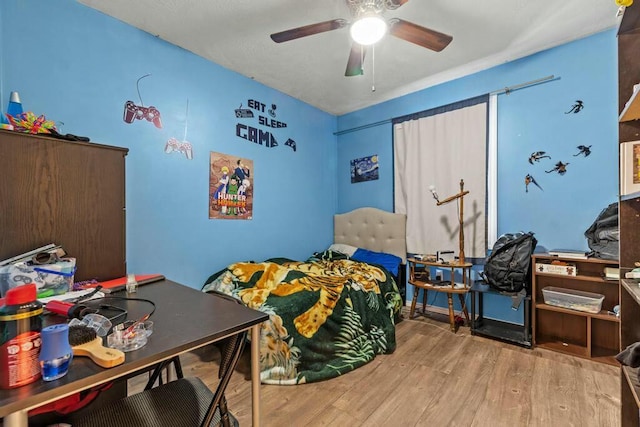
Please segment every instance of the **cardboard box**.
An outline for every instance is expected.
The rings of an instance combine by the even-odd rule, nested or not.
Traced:
[[[563,265],[540,263],[536,263],[535,267],[537,273],[545,273],[562,275],[569,276],[577,276],[577,270],[576,266],[571,264],[567,265]]]

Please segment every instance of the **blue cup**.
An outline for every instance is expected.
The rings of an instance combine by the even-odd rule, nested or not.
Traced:
[[[43,328],[41,332],[41,348],[39,356],[39,362],[42,374],[42,379],[46,381],[52,381],[62,377],[67,374],[72,358],[73,352],[69,342],[69,326],[66,324],[58,324]]]

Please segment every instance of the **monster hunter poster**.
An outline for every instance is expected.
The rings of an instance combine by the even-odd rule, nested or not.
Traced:
[[[235,156],[220,153],[210,152],[209,219],[225,219],[248,220],[252,219],[253,203],[253,161]]]

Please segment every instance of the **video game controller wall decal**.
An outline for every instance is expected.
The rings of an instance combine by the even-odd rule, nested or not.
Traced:
[[[285,142],[285,146],[288,146],[292,148],[295,153],[296,151],[296,142],[290,138]]]
[[[125,103],[123,118],[124,122],[130,124],[137,120],[146,120],[153,123],[158,128],[162,128],[161,114],[157,108],[153,106],[145,107],[140,94],[139,85],[140,80],[151,75],[152,74],[147,74],[137,79],[136,86],[141,105],[136,105],[133,101],[129,100]]]
[[[272,104],[271,109],[268,110],[269,115],[274,118],[276,117],[276,112],[277,106],[276,104]]]
[[[176,138],[172,137],[167,141],[165,145],[164,152],[168,154],[174,153],[183,153],[188,160],[193,160],[193,148],[191,143],[187,141],[188,116],[189,110],[189,101],[187,98],[187,102],[185,118],[185,123],[184,136],[182,141],[180,141]]]
[[[179,153],[183,153],[188,160],[193,160],[193,152],[191,143],[187,141],[179,141],[175,138],[172,137],[166,142],[164,151],[168,154],[176,152]]]
[[[147,107],[135,105],[133,101],[128,101],[125,103],[123,120],[127,123],[131,124],[135,120],[139,120],[146,119],[146,120],[154,123],[157,128],[162,128],[160,112],[153,106]]]
[[[242,108],[242,103],[241,103],[239,108],[235,110],[235,114],[237,118],[252,118],[254,117],[253,113],[250,109],[246,109]]]

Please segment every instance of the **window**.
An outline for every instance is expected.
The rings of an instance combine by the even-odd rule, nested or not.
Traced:
[[[479,97],[393,120],[394,140],[394,196],[395,212],[407,214],[407,248],[410,253],[433,253],[437,251],[452,250],[457,252],[459,231],[459,200],[437,206],[429,189],[433,185],[440,201],[460,192],[460,179],[464,180],[464,189],[470,192],[464,198],[464,221],[465,253],[467,258],[485,258],[487,250],[487,241],[495,242],[497,223],[495,190],[496,186],[497,134],[496,95]]]

